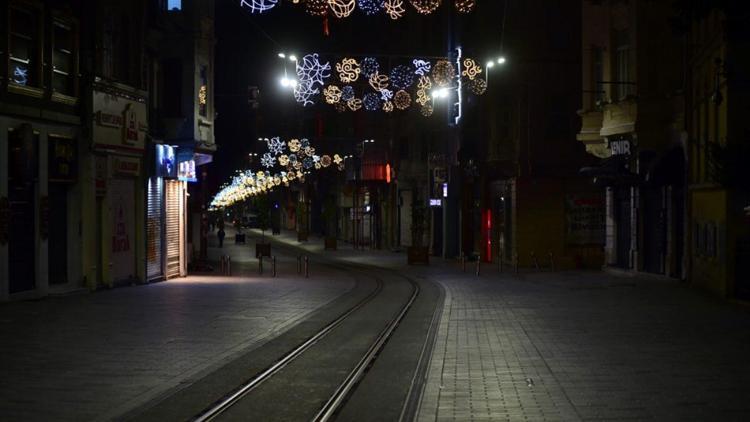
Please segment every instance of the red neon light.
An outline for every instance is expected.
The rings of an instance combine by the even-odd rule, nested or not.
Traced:
[[[389,163],[387,163],[386,166],[386,183],[390,184],[391,182],[391,167]]]

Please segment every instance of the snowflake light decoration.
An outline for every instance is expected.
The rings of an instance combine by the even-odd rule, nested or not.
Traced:
[[[446,60],[439,60],[435,65],[432,71],[432,78],[438,86],[445,86],[449,85],[456,75],[455,68],[452,63]]]
[[[357,81],[359,77],[361,70],[359,65],[356,59],[350,58],[344,58],[340,63],[336,64],[336,69],[339,74],[340,80],[345,83],[349,83]]]
[[[383,7],[384,0],[359,0],[358,6],[363,13],[368,16],[372,16],[379,13]]]
[[[482,73],[482,69],[474,60],[470,58],[466,58],[463,62],[464,69],[462,72],[462,76],[467,77],[468,79],[473,81],[478,75]]]
[[[296,71],[299,82],[309,82],[314,85],[314,84],[325,85],[325,80],[331,76],[331,68],[330,63],[327,62],[324,64],[320,62],[318,53],[310,54],[304,56],[301,62],[298,62],[296,66]]]
[[[395,94],[393,102],[396,108],[400,110],[404,110],[408,108],[411,104],[411,97],[408,92],[404,91],[405,90],[400,90]]]
[[[328,3],[331,10],[337,18],[345,18],[349,16],[354,11],[356,4],[355,0],[328,0]]]
[[[372,92],[365,94],[363,99],[363,103],[365,110],[370,111],[377,111],[380,107],[380,99],[378,94]]]
[[[335,154],[333,160],[336,165],[338,165],[342,163],[343,161],[342,157],[338,154]]]
[[[376,91],[381,91],[388,88],[389,82],[389,77],[386,75],[382,75],[376,72],[370,76],[369,81],[370,86]]]
[[[280,157],[279,155],[278,161],[281,166],[286,167],[289,163],[289,156],[285,155],[281,155]]]
[[[442,0],[410,0],[410,2],[417,12],[421,14],[426,15],[430,14],[436,10],[440,5]]]
[[[310,105],[315,103],[310,99],[319,93],[318,89],[313,87],[315,86],[309,82],[299,82],[294,88],[293,94],[296,101],[304,106]]]
[[[369,78],[374,74],[378,72],[380,67],[378,62],[376,58],[371,57],[367,57],[361,60],[360,67],[361,73]]]
[[[283,153],[286,147],[286,145],[279,137],[275,137],[270,139],[267,143],[269,152],[276,156]]]
[[[355,92],[353,87],[348,85],[342,88],[342,94],[341,99],[344,101],[349,101],[355,97]]]
[[[278,4],[278,0],[240,0],[240,7],[249,7],[251,13],[263,13],[273,8]]]
[[[414,73],[418,75],[423,76],[428,75],[431,70],[431,63],[428,61],[423,60],[419,59],[414,59],[413,63],[416,69]]]
[[[264,167],[269,168],[271,168],[275,166],[276,162],[276,157],[275,157],[270,153],[266,153],[262,156],[261,161],[261,163]]]
[[[355,111],[359,110],[362,106],[362,100],[356,98],[350,99],[347,103],[348,106],[351,111]]]
[[[393,68],[390,74],[390,77],[392,86],[398,89],[406,89],[410,87],[413,83],[414,79],[414,75],[411,69],[407,66],[403,65],[400,65]]]
[[[403,4],[403,0],[385,0],[384,5],[385,10],[388,15],[392,20],[396,20],[404,16],[406,11]]]
[[[323,94],[325,98],[325,101],[329,104],[335,104],[340,102],[342,94],[341,90],[338,86],[334,85],[330,85],[323,90]]]

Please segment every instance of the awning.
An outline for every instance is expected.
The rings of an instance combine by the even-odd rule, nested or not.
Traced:
[[[613,157],[603,159],[599,165],[595,166],[584,167],[579,170],[579,174],[583,176],[592,178],[595,184],[601,186],[628,186],[637,185],[642,182],[641,178],[636,174],[632,173],[627,167],[627,157],[623,156],[611,156]]]

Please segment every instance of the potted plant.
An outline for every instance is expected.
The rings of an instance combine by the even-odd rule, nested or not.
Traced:
[[[412,204],[411,228],[412,240],[412,246],[408,247],[407,252],[408,265],[420,263],[429,264],[429,248],[422,245],[426,228],[427,209],[421,200],[415,200]]]
[[[256,258],[263,256],[267,257],[271,257],[271,245],[265,241],[265,232],[268,228],[269,222],[269,213],[270,211],[267,197],[263,195],[256,198],[254,202],[254,206],[257,213],[257,220],[258,228],[262,231],[262,236],[260,242],[256,242]]]

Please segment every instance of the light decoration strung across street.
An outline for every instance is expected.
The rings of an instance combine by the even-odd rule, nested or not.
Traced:
[[[393,20],[398,20],[406,14],[406,9],[404,5],[404,0],[294,0],[290,3],[297,5],[303,5],[308,14],[318,17],[326,17],[330,11],[337,18],[349,18],[357,7],[364,15],[369,16],[384,14]],[[240,0],[240,6],[249,9],[251,13],[261,14],[269,11],[279,4],[279,0]],[[408,0],[417,13],[428,16],[440,7],[442,0]],[[477,0],[453,0],[457,12],[466,14],[472,12],[476,7]]]
[[[448,91],[456,91],[456,95],[450,97],[456,99],[456,111],[459,115],[464,89],[475,95],[483,95],[487,87],[487,78],[482,78],[486,73],[475,59],[462,56],[459,48],[456,54],[453,58],[435,58],[433,62],[421,58],[417,59],[405,58],[389,59],[389,63],[394,62],[391,68],[383,67],[375,57],[331,57],[324,60],[317,54],[308,54],[296,63],[297,85],[294,89],[295,99],[305,107],[319,102],[331,105],[339,112],[365,110],[370,112],[381,110],[386,113],[398,110],[408,110],[414,102],[423,108],[422,114],[429,115],[434,111],[434,100],[448,98]],[[445,94],[437,97],[433,94],[438,87]],[[432,110],[425,108],[428,104],[432,105]],[[333,70],[330,63],[336,63]],[[333,79],[332,70],[337,74]],[[339,86],[339,79],[344,85]]]

